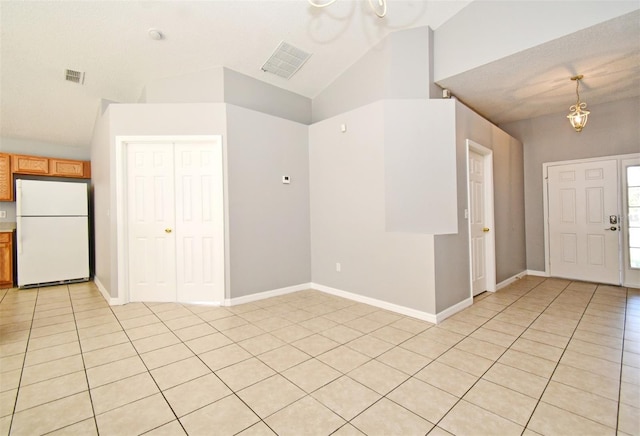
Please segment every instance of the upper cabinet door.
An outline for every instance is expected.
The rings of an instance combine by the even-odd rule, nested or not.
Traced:
[[[26,174],[49,175],[49,159],[44,157],[20,155],[12,155],[12,172],[17,173]]]
[[[86,161],[82,161],[50,158],[49,161],[49,176],[84,178],[90,178],[90,162]]]
[[[11,173],[10,160],[10,155],[8,154],[0,153],[0,201],[13,201],[12,177]]]

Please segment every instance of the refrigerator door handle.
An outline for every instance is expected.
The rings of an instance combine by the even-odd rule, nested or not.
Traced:
[[[17,253],[18,255],[22,255],[22,241],[21,237],[22,235],[21,226],[22,218],[19,214],[16,217],[16,228],[18,229],[17,234]]]
[[[22,195],[22,180],[17,178],[16,183],[16,214],[18,217],[22,215],[21,211]]]

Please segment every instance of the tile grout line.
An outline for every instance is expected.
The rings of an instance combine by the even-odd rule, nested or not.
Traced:
[[[409,380],[416,377],[414,376],[422,371],[443,355],[465,339],[470,337],[471,333],[475,332],[496,316],[501,313],[521,298],[527,294],[541,284],[542,282],[532,288],[524,294],[523,294],[503,309],[490,318],[489,318],[483,323],[478,326],[473,330],[469,333],[465,335],[463,339],[461,339],[452,345],[446,350],[441,353],[434,359],[430,362],[423,366],[412,374],[409,375],[409,378],[388,392],[375,402],[363,410],[350,420],[347,422],[350,423],[354,419],[355,419],[367,410],[372,407],[383,399],[387,399],[387,400],[392,402],[410,413],[419,417],[424,420],[433,424],[424,417],[408,409],[402,405],[396,402],[393,399],[386,397],[393,392]],[[449,409],[437,423],[435,423],[433,427],[428,433],[432,432],[436,428],[438,424],[453,408],[457,404],[463,399],[460,396],[458,399]],[[464,396],[468,391],[472,389],[475,385],[482,377],[481,375],[467,390],[462,396]],[[433,387],[451,395],[456,396],[436,386],[434,386],[427,382],[417,379],[418,380],[428,384]],[[428,328],[419,333],[415,334],[412,338],[418,335],[433,328],[437,328],[437,325],[432,325],[434,326]],[[406,342],[411,339],[410,337],[408,339],[395,346],[400,346],[401,344]],[[450,332],[459,334],[461,333],[453,332],[447,329],[442,329]],[[506,353],[510,347],[506,347],[505,351],[502,354]],[[493,365],[492,365],[482,374],[484,375]],[[441,342],[435,341],[433,341],[446,345],[448,345]],[[443,363],[443,365],[450,367],[450,366]],[[374,358],[370,360],[376,360]],[[473,352],[469,354],[474,354]],[[428,356],[423,356],[429,358]],[[494,363],[498,360],[496,359]],[[454,369],[458,369],[453,367],[452,367]],[[459,370],[465,372],[467,371]],[[475,377],[475,375],[471,374],[472,375]]]
[[[625,307],[623,323],[623,328],[622,345],[620,367],[620,373],[618,393],[618,399],[616,411],[617,411],[616,422],[616,435],[619,431],[620,417],[620,411],[622,388],[622,384],[623,382],[622,377],[624,362],[625,341],[626,331],[626,324],[628,307],[627,307],[629,299],[629,290],[630,289],[626,288],[625,297]]]
[[[35,290],[36,296],[34,301],[29,330],[24,352],[24,356],[22,361],[22,365],[20,369],[20,375],[16,392],[16,396],[15,398],[9,426],[9,435],[12,432],[18,399],[20,392],[20,388],[22,384],[22,379],[24,372],[25,365],[29,344],[31,337],[31,332],[33,327],[33,323],[35,315],[39,293],[39,288]],[[4,296],[3,299],[4,302]]]
[[[527,429],[532,417],[539,405],[542,401],[542,398],[552,380],[553,376],[555,373],[559,365],[561,360],[570,344],[587,310],[598,290],[599,284],[596,284],[596,287],[583,312],[581,315],[580,319],[573,330],[571,335],[567,344],[564,348],[559,359],[554,367],[554,369],[551,374],[544,389],[541,394],[532,412],[525,428]],[[557,407],[568,412],[589,420],[598,424],[608,427],[600,422],[591,419],[560,407],[552,405],[552,406]],[[616,427],[615,429],[617,433],[617,415],[616,418]],[[625,293],[625,301],[626,299],[626,291]],[[581,390],[583,389],[575,388],[577,389]],[[618,403],[618,409],[619,407],[619,401]],[[623,333],[624,335],[624,328]]]
[[[435,426],[437,427],[440,422],[444,419],[463,398],[483,377],[497,362],[498,364],[498,359],[508,352],[516,341],[522,337],[522,336],[539,317],[543,314],[545,310],[549,308],[552,304],[562,293],[566,291],[568,287],[573,281],[569,281],[569,283],[546,305],[545,309],[538,314],[529,324],[529,325],[525,327],[524,331],[518,335],[514,341],[506,349],[489,367],[471,386],[449,409],[438,421]],[[540,396],[540,397],[537,401],[536,405],[530,414],[529,419],[525,425],[522,425],[514,421],[509,418],[504,417],[496,413],[479,406],[477,406],[488,412],[514,423],[519,426],[523,427],[523,432],[526,430],[531,418],[533,415],[541,398],[544,393],[544,389]],[[541,285],[547,280],[545,279],[532,288],[528,290],[525,294],[523,294],[491,318],[487,322],[493,319],[501,313],[502,313],[522,298],[526,296],[531,292],[535,290],[539,286]],[[553,371],[551,375],[548,379],[547,386],[550,381],[553,374]],[[486,322],[473,331],[474,332],[483,326]],[[500,385],[501,386],[507,389],[513,390],[513,389]],[[566,345],[562,351],[566,350]],[[559,359],[556,365],[556,367],[559,363]],[[511,365],[503,364],[506,365],[511,367]],[[533,357],[539,357],[538,355]],[[469,334],[467,337],[471,336]],[[455,345],[451,347],[452,349]],[[561,354],[560,358],[563,356]]]

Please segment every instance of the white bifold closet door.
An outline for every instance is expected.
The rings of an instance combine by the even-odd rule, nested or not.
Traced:
[[[131,301],[221,302],[224,297],[224,233],[222,157],[221,141],[207,142],[160,142],[131,142],[127,144],[127,224],[129,293]]]

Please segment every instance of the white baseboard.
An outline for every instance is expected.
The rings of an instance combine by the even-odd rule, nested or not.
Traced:
[[[351,300],[367,304],[404,315],[436,324],[437,323],[437,319],[436,315],[399,305],[349,292],[329,287],[321,284],[311,283],[310,285],[312,289]]]
[[[435,317],[436,319],[436,324],[439,324],[447,318],[472,305],[473,303],[473,299],[474,298],[470,297],[448,308],[441,312],[437,313]]]
[[[116,305],[120,305],[124,304],[124,301],[120,298],[115,298],[111,297],[109,293],[104,286],[96,276],[94,276],[93,280],[96,285],[98,289],[101,293],[103,297],[110,306]]]
[[[522,272],[517,274],[502,281],[496,285],[496,290],[502,289],[503,288],[511,284],[525,276],[528,273],[526,271],[522,271]]]
[[[529,275],[534,276],[545,277],[549,277],[549,274],[545,271],[530,270],[526,270],[526,274]]]
[[[231,306],[253,302],[268,298],[287,294],[300,291],[305,290],[311,289],[311,283],[304,283],[298,285],[261,292],[239,297],[229,299],[225,299],[224,306]]]

